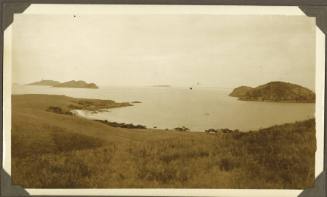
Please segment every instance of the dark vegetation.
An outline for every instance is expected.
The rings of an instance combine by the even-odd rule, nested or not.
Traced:
[[[67,115],[46,110],[51,106],[57,106],[64,110],[69,109],[69,105],[78,103],[78,99],[62,96],[38,95],[23,95],[12,97],[12,183],[28,188],[193,188],[307,188],[312,186],[314,179],[314,168],[316,144],[315,139],[315,119],[276,126],[251,132],[218,132],[214,135],[197,132],[189,132],[167,131],[156,129],[130,129],[111,126],[102,122]],[[56,107],[52,110],[61,112]]]
[[[59,114],[72,115],[73,115],[73,113],[69,111],[66,110],[66,111],[59,107],[53,106],[51,106],[47,108],[47,111]]]
[[[189,131],[189,128],[188,128],[184,126],[180,127],[173,128],[175,129],[173,130],[180,131]]]
[[[140,101],[133,101],[130,103],[135,103],[135,104],[139,103],[143,103]]]
[[[204,131],[207,133],[220,133],[218,132],[226,133],[230,133],[235,132],[233,133],[241,132],[237,129],[233,130],[225,128],[223,129],[208,129]]]
[[[284,82],[277,81],[275,82],[270,82],[266,84],[254,88],[243,86],[236,88],[230,94],[230,96],[237,97],[241,100],[254,101],[261,101],[284,102],[292,102],[311,103],[315,103],[315,93],[309,89],[295,84]]]
[[[102,123],[103,123],[112,127],[128,128],[131,129],[146,129],[146,126],[142,125],[138,125],[123,123],[112,122],[105,120],[94,120]]]

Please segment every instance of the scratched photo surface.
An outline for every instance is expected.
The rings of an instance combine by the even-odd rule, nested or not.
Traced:
[[[316,132],[315,125],[315,42],[315,19],[307,16],[179,14],[143,14],[87,15],[73,13],[64,15],[26,14],[16,14],[12,26],[12,119],[11,142],[11,174],[13,184],[29,188],[219,188],[242,189],[305,189],[313,186],[315,175]]]

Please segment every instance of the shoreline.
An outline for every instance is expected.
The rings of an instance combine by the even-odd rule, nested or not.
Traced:
[[[13,184],[20,185],[26,188],[152,188],[164,187],[183,188],[232,188],[236,189],[263,188],[306,188],[312,186],[314,179],[314,168],[316,144],[314,119],[278,125],[250,132],[221,132],[210,134],[203,132],[182,132],[174,130],[146,129],[137,128],[133,129],[114,127],[101,122],[66,114],[71,104],[76,104],[78,99],[65,96],[45,95],[24,95],[20,96],[12,96],[12,128],[11,132],[12,180]],[[61,109],[54,108],[56,112],[47,111],[50,105]],[[118,106],[114,102],[110,106]]]
[[[265,99],[267,100],[256,99],[246,98],[239,97],[235,97],[239,99],[237,100],[244,101],[250,101],[263,102],[278,103],[299,103],[306,104],[308,103],[315,104],[315,101],[305,101],[289,100],[279,100],[281,101],[274,100]],[[236,96],[232,96],[230,97],[234,97]]]
[[[14,94],[11,96],[35,96],[58,97],[62,97],[66,99],[71,103],[64,105],[56,106],[49,103],[46,111],[55,113],[60,114],[68,115],[72,115],[89,120],[98,122],[105,121],[109,125],[114,125],[114,127],[119,127],[120,124],[122,126],[119,128],[128,128],[132,129],[135,128],[152,130],[161,131],[176,131],[180,132],[203,133],[217,133],[221,132],[224,133],[239,132],[243,133],[259,130],[263,128],[269,128],[274,126],[303,121],[314,118],[314,117],[307,118],[299,120],[295,120],[290,122],[284,122],[275,124],[268,126],[262,126],[257,128],[249,129],[243,129],[235,128],[237,129],[221,128],[213,128],[211,127],[200,130],[193,130],[189,128],[182,125],[174,128],[166,128],[168,127],[159,128],[156,126],[151,126],[143,125],[139,123],[131,123],[112,121],[105,119],[97,119],[91,118],[86,115],[79,114],[75,112],[83,112],[96,113],[107,112],[111,109],[123,107],[135,106],[135,104],[143,103],[139,101],[123,102],[118,102],[111,100],[100,99],[86,98],[80,98],[72,97],[64,95],[40,94]],[[292,102],[278,102],[267,100],[262,101],[252,100],[241,100],[239,97],[238,100],[245,101],[259,102],[282,103],[294,103]],[[310,104],[308,103],[301,103],[304,104]]]
[[[163,127],[161,128],[156,126],[150,127],[149,126],[138,123],[130,123],[115,121],[110,120],[106,119],[97,119],[86,116],[88,115],[76,113],[75,115],[79,117],[94,121],[101,122],[110,126],[123,128],[134,129],[138,128],[139,129],[150,129],[158,131],[176,131],[181,132],[202,133],[244,133],[256,131],[282,125],[288,124],[292,124],[298,122],[305,121],[310,119],[314,119],[315,117],[306,118],[304,119],[296,120],[289,122],[284,122],[275,124],[268,126],[262,126],[257,128],[249,129],[241,129],[235,128],[237,129],[221,128],[211,128],[213,127],[206,128],[202,130],[193,130],[190,128],[184,126],[180,126],[173,128]],[[106,108],[106,109],[95,111],[90,111],[82,109],[74,110],[75,111],[90,113],[95,113],[108,112],[110,108]],[[117,108],[119,107],[114,107]]]

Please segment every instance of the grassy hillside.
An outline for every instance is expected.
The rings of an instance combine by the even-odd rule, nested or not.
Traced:
[[[312,186],[314,178],[314,154],[316,149],[315,138],[315,119],[295,123],[282,125],[245,133],[238,132],[213,134],[157,130],[153,129],[131,129],[112,127],[97,121],[88,120],[64,113],[58,113],[46,110],[51,106],[69,110],[72,104],[81,100],[63,96],[41,95],[23,95],[13,96],[12,151],[12,173],[13,183],[30,188],[155,188],[159,187],[168,188],[304,188]],[[87,103],[92,106],[99,100],[92,100]],[[113,101],[112,106],[117,106]]]

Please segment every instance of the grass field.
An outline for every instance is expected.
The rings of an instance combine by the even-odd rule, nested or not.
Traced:
[[[74,108],[95,110],[104,106],[108,108],[129,105],[119,103],[94,100],[82,100],[64,96],[44,95],[14,95],[12,99],[12,175],[13,183],[28,188],[197,188],[305,188],[313,186],[314,176],[314,159],[316,147],[315,134],[315,119],[281,125],[245,133],[240,132],[211,134],[195,132],[168,131],[153,129],[131,129],[112,127],[103,123],[74,116],[66,112]]]

